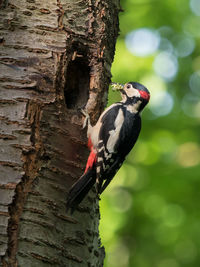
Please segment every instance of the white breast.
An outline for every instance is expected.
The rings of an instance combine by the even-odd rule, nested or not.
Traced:
[[[119,109],[119,112],[116,118],[114,123],[115,129],[110,131],[109,132],[110,135],[108,139],[107,144],[106,146],[109,152],[111,153],[115,152],[114,149],[116,143],[119,138],[120,131],[123,124],[124,118],[123,112],[122,109]]]

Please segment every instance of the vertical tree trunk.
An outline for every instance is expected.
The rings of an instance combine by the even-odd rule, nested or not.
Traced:
[[[50,0],[43,1],[35,0],[0,0],[0,117],[1,121],[0,134],[0,266],[40,267],[47,266],[103,266],[104,251],[100,244],[98,231],[99,217],[98,203],[94,192],[90,193],[77,212],[72,216],[65,213],[66,196],[69,188],[83,172],[88,152],[86,145],[86,131],[82,129],[82,117],[79,110],[84,105],[92,116],[93,123],[97,119],[105,104],[108,86],[110,79],[110,67],[113,59],[115,43],[118,31],[118,17],[119,5],[118,0]]]

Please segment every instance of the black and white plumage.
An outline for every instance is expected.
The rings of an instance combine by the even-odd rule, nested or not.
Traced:
[[[74,210],[83,199],[96,182],[97,192],[99,195],[104,191],[124,161],[126,156],[130,152],[137,140],[141,129],[141,120],[140,113],[149,101],[150,94],[146,87],[141,84],[134,82],[129,82],[119,89],[121,93],[122,101],[113,104],[103,112],[94,127],[91,126],[88,115],[85,112],[86,119],[88,123],[88,145],[91,151],[90,155],[87,162],[86,168],[84,173],[72,187],[69,192],[67,200],[67,211],[70,207],[72,213]]]

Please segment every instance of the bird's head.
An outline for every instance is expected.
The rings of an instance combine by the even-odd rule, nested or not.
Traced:
[[[135,82],[129,82],[125,84],[114,83],[112,84],[113,90],[118,90],[121,92],[122,102],[128,105],[135,105],[137,104],[138,111],[141,111],[146,105],[149,101],[150,97],[150,93],[146,87],[139,83]]]

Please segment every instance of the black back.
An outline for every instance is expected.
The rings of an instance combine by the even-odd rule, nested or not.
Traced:
[[[104,161],[99,164],[101,170],[98,177],[99,181],[99,187],[98,189],[99,193],[102,193],[114,176],[119,168],[120,168],[127,155],[131,150],[136,142],[140,132],[141,128],[141,119],[138,113],[135,114],[130,112],[125,108],[125,104],[119,103],[107,112],[102,118],[102,126],[99,135],[99,140],[102,140],[104,142],[100,142],[98,148],[98,153],[97,158],[99,157],[104,158]],[[112,156],[106,159],[104,154],[104,150],[101,149],[103,145],[107,144],[108,139],[110,135],[108,131],[115,130],[115,126],[114,123],[119,112],[119,109],[121,109],[123,113],[125,119],[119,135],[118,142],[115,144],[114,151],[112,154]],[[103,168],[103,163],[105,167],[109,165],[109,168]],[[109,152],[105,146],[105,150],[108,154]],[[104,184],[103,185],[103,180],[106,180]]]

